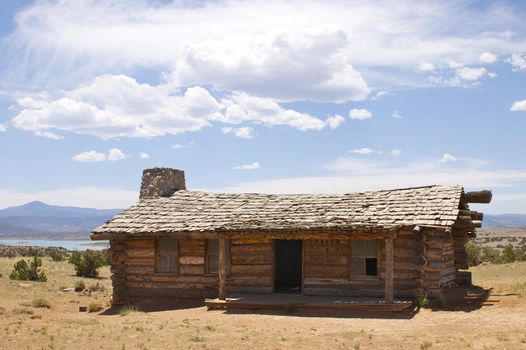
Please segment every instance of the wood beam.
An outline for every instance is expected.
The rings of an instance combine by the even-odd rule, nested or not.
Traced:
[[[225,300],[226,288],[227,257],[227,243],[225,238],[220,238],[219,241],[219,279],[218,298],[221,300]]]
[[[492,192],[488,190],[484,190],[480,191],[466,192],[464,196],[467,203],[490,203],[492,198]]]
[[[388,237],[385,241],[385,299],[386,303],[393,303],[394,299],[394,240]]]

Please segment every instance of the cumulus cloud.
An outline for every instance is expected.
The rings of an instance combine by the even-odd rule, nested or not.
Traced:
[[[363,120],[368,119],[372,117],[372,112],[366,109],[351,109],[349,112],[349,117],[354,120]]]
[[[64,138],[63,136],[58,135],[55,133],[48,131],[36,131],[33,133],[37,136],[39,136],[55,140],[60,140]]]
[[[523,101],[515,101],[512,105],[510,109],[512,111],[526,111],[526,100],[521,100]]]
[[[7,130],[7,126],[4,124],[0,123],[0,132],[6,132]]]
[[[514,53],[505,61],[508,63],[512,66],[513,71],[518,72],[526,71],[526,60],[525,56],[518,53]]]
[[[490,52],[486,52],[488,51],[484,52],[480,55],[479,60],[484,63],[488,63],[489,64],[497,62],[498,59],[496,55]]]
[[[391,151],[391,155],[396,157],[401,155],[402,154],[402,150],[398,149],[394,149]]]
[[[489,47],[500,55],[507,55],[525,48],[524,37],[510,33],[523,33],[521,13],[504,4],[476,8],[463,1],[415,1],[365,2],[334,2],[329,6],[322,2],[306,1],[219,1],[201,2],[197,5],[183,1],[171,2],[108,0],[104,1],[38,1],[26,7],[18,14],[14,31],[4,40],[1,79],[14,84],[60,86],[65,83],[69,86],[101,72],[125,72],[140,67],[166,72],[175,67],[171,75],[178,84],[196,84],[234,91],[243,91],[259,97],[269,97],[279,101],[295,99],[310,99],[326,101],[358,100],[366,97],[370,89],[361,72],[372,72],[367,79],[407,84],[407,79],[392,79],[393,71],[402,76],[405,68],[417,67],[421,62],[432,62],[437,67],[449,59],[474,65]],[[393,68],[388,77],[380,73],[383,68]]]
[[[418,70],[424,72],[434,71],[435,70],[435,66],[433,63],[427,62],[421,62],[418,67]]]
[[[439,161],[440,162],[442,163],[455,162],[457,159],[451,155],[447,153],[445,153]]]
[[[384,96],[385,96],[389,93],[388,92],[384,90],[381,90],[376,93],[376,94],[371,97],[371,100],[377,100]]]
[[[350,153],[360,154],[363,155],[367,155],[375,153],[377,153],[379,152],[372,149],[366,147],[362,147],[362,148],[355,149],[350,151]]]
[[[254,135],[253,134],[254,130],[252,128],[248,127],[232,128],[234,127],[224,127],[221,129],[224,134],[232,134],[239,138],[252,139]]]
[[[105,154],[97,152],[93,150],[91,151],[83,152],[72,157],[73,160],[81,162],[100,162],[106,160],[106,158]]]
[[[459,78],[463,80],[470,81],[475,81],[479,79],[484,76],[487,72],[487,70],[483,67],[474,68],[472,67],[463,67],[456,70],[456,73]]]
[[[139,155],[139,158],[145,160],[143,159],[147,159],[151,158],[149,154],[145,152],[141,152]]]
[[[113,161],[122,160],[127,158],[126,156],[120,149],[116,148],[111,148],[108,152],[107,160],[109,161]]]
[[[37,97],[25,97],[17,100],[21,111],[12,120],[13,125],[17,128],[42,134],[50,134],[55,130],[59,130],[92,135],[105,139],[121,137],[151,137],[197,131],[208,126],[214,121],[230,124],[238,124],[244,122],[251,122],[268,126],[286,125],[299,130],[320,130],[328,126],[333,127],[339,122],[339,118],[324,121],[311,115],[282,107],[279,103],[271,99],[251,96],[243,92],[234,93],[225,97],[218,101],[205,89],[199,86],[190,87],[178,94],[169,84],[157,85],[142,84],[130,77],[123,75],[103,75],[95,78],[93,82],[65,92],[57,98],[50,98],[42,94]]]
[[[255,170],[260,168],[260,166],[258,162],[253,162],[253,163],[236,166],[234,166],[234,169],[237,170]]]
[[[329,116],[326,120],[326,124],[332,129],[335,129],[339,127],[345,120],[345,119],[343,116],[339,115],[335,115],[330,117]]]
[[[170,146],[172,147],[170,148],[177,150],[184,149],[182,148],[186,148],[189,146],[185,144],[174,144]]]
[[[403,119],[403,117],[398,111],[394,110],[393,111],[392,115],[393,117],[394,118],[399,119]]]

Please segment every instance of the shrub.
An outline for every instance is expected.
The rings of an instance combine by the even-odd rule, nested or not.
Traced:
[[[126,305],[125,305],[120,309],[119,314],[121,316],[126,316],[130,314],[131,313],[137,312],[141,312],[140,308],[137,306],[132,304],[128,304]]]
[[[478,265],[482,262],[481,259],[481,248],[472,242],[467,242],[465,245],[466,252],[467,256],[467,262],[469,266],[474,266]]]
[[[93,284],[88,287],[89,292],[101,292],[105,291],[105,287],[101,284],[97,282],[96,284]]]
[[[64,260],[64,258],[63,254],[62,254],[56,250],[52,250],[49,255],[54,262],[59,262]]]
[[[71,256],[68,262],[75,266],[76,274],[78,276],[90,278],[94,278],[98,277],[98,273],[97,269],[101,267],[106,263],[105,254],[100,252],[89,250],[82,252],[74,252]]]
[[[418,296],[415,302],[418,307],[424,308],[428,307],[429,303],[429,301],[426,295],[422,294]]]
[[[50,302],[47,300],[43,298],[37,298],[32,301],[31,306],[35,308],[50,308],[51,306]]]
[[[79,292],[83,291],[86,287],[85,288],[85,284],[83,280],[80,280],[75,282],[74,287],[75,292]]]
[[[88,305],[88,312],[92,313],[93,312],[97,312],[103,309],[102,305],[98,303],[94,302],[93,302]]]
[[[500,257],[500,262],[503,263],[510,263],[515,261],[515,255],[513,247],[511,244],[505,246]]]
[[[28,264],[25,259],[19,260],[16,264],[15,262],[14,268],[9,277],[13,280],[20,280],[35,281],[46,282],[47,278],[44,272],[38,270],[42,265],[42,260],[40,257],[34,256],[32,261]]]

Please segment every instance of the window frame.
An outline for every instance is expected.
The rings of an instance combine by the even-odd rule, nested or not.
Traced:
[[[179,258],[179,252],[180,244],[179,239],[169,238],[162,238],[156,239],[155,250],[155,274],[172,275],[179,275],[179,265],[180,267]],[[160,260],[162,255],[172,256],[175,257],[175,267],[174,271],[160,271]],[[161,254],[160,244],[164,240],[171,240],[175,241],[175,251],[170,254]]]
[[[218,276],[219,274],[219,239],[211,238],[213,239],[205,239],[205,257],[204,261],[205,265],[204,268],[206,277],[207,276]],[[217,241],[217,254],[213,254],[213,256],[217,256],[217,271],[213,272],[209,272],[209,255],[210,257],[209,250],[209,241],[211,241],[213,240]]]
[[[381,247],[383,241],[378,239],[359,239],[355,240],[349,240],[349,271],[350,279],[363,280],[381,280],[381,273],[380,269],[381,263],[381,253],[382,245]],[[377,275],[368,275],[364,274],[362,275],[354,273],[354,265],[355,257],[353,253],[353,241],[376,241],[376,269]],[[359,258],[366,259],[370,256],[360,256]]]

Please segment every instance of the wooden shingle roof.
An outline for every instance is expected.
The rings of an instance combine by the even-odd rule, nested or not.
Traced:
[[[289,195],[218,193],[180,190],[168,197],[143,198],[135,205],[124,211],[93,231],[93,235],[113,233],[132,235],[168,232],[215,232],[253,230],[277,230],[344,229],[407,226],[430,226],[451,227],[459,215],[459,204],[463,190],[461,186],[429,186],[415,188],[344,194],[293,194]]]

